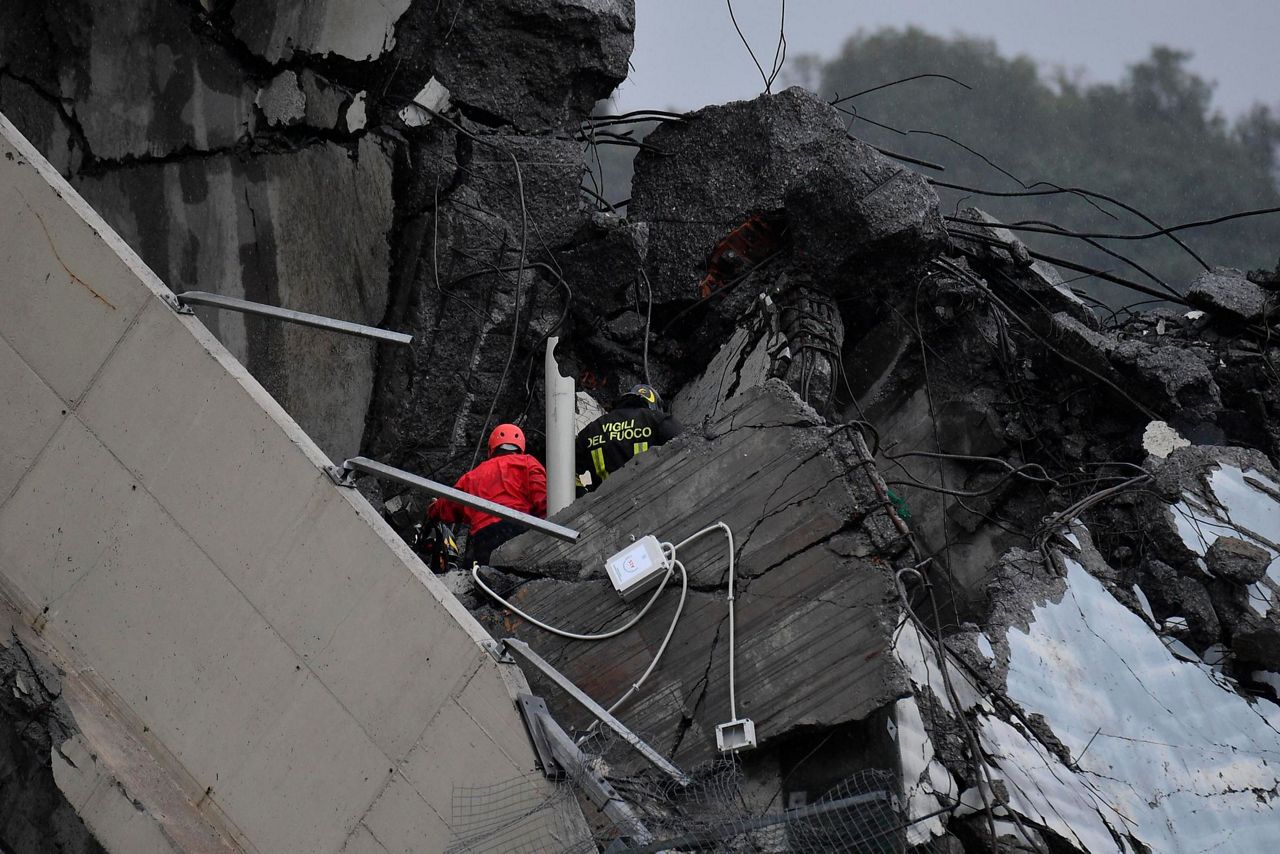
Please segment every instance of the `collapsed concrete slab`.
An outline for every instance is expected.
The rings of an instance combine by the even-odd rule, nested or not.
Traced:
[[[638,457],[556,518],[582,531],[581,544],[566,547],[526,534],[496,552],[492,563],[513,570],[495,580],[501,592],[520,608],[553,625],[596,630],[628,612],[603,575],[603,559],[635,538],[652,533],[672,543],[722,520],[734,531],[736,543],[736,651],[738,714],[754,720],[758,736],[765,744],[804,727],[831,726],[861,719],[900,696],[904,682],[886,652],[897,613],[897,596],[889,561],[907,547],[849,436],[829,429],[782,384],[775,381],[745,393],[727,405],[700,430]],[[715,757],[715,726],[730,719],[728,691],[727,556],[723,535],[716,533],[678,551],[690,574],[690,595],[665,657],[644,690],[618,713],[664,753],[688,764]],[[672,590],[639,629],[610,641],[588,644],[552,637],[489,602],[476,613],[492,631],[522,637],[586,691],[604,702],[643,671],[664,635],[677,598]]]
[[[406,849],[442,850],[450,838],[451,788],[439,780],[506,780],[532,772],[535,758],[512,699],[524,680],[484,650],[488,636],[354,490],[334,485],[326,456],[197,319],[174,312],[171,292],[6,120],[0,119],[0,248],[6,260],[7,284],[0,296],[0,377],[6,398],[22,403],[0,411],[0,442],[7,451],[0,469],[0,601],[41,643],[22,643],[44,670],[62,673],[72,720],[52,737],[50,761],[57,784],[108,851],[146,850],[156,839],[183,850],[333,851],[365,839],[401,840]],[[94,790],[113,792],[118,783],[133,799],[94,799]],[[206,843],[185,843],[197,829]]]

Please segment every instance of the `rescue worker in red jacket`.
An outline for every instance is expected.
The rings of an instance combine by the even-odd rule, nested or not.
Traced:
[[[591,482],[585,491],[594,491],[611,473],[616,471],[634,457],[668,441],[683,432],[683,428],[675,418],[664,411],[661,397],[652,386],[641,384],[635,386],[615,401],[613,408],[584,427],[576,436],[575,467],[578,472],[591,472]]]
[[[545,518],[547,506],[546,472],[542,464],[534,457],[525,453],[526,443],[522,430],[514,424],[500,424],[492,432],[488,441],[489,458],[461,477],[454,485],[457,489],[531,515]],[[466,523],[470,528],[469,544],[473,560],[487,566],[493,550],[524,530],[517,524],[443,498],[432,502],[427,511],[428,519],[451,523]]]

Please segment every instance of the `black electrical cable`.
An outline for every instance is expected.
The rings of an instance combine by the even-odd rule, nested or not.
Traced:
[[[949,75],[937,73],[922,73],[885,83],[850,95],[838,97],[829,103],[835,106],[858,97],[908,82],[921,79],[934,78],[947,80],[971,91],[973,87]]]
[[[1091,238],[1078,238],[1102,252],[1130,266],[1150,279],[1173,296],[1181,298],[1181,294],[1160,278],[1137,262],[1117,251],[1109,248]],[[1051,228],[1058,229],[1065,237],[1074,237],[1065,229],[1049,221],[1029,221],[1029,222]]]
[[[604,205],[608,212],[612,213],[616,213],[616,209],[613,204],[608,201],[601,193],[591,188],[579,184],[579,190],[585,193],[603,205]]]
[[[1016,474],[1030,481],[1058,484],[1039,463],[1026,463],[1016,466],[1003,459],[996,457],[950,453],[946,452],[906,451],[896,454],[890,454],[887,450],[883,455],[886,459],[895,460],[907,457],[917,457],[936,458],[977,462],[986,462],[1002,466],[1011,474]],[[1040,469],[1040,478],[1031,477],[1022,472],[1032,469]]]
[[[738,34],[740,39],[746,48],[753,62],[757,68],[765,85],[765,92],[770,93],[770,81],[739,25],[733,10],[732,0],[726,0],[726,4],[734,27]]]
[[[1162,300],[1188,305],[1185,297],[1169,295],[1155,289],[1085,265],[1033,250],[1028,247],[1027,252],[1030,257],[1077,272],[1084,273],[1092,276]],[[1013,248],[1010,243],[986,234],[963,230],[947,229],[954,239],[970,240],[990,246],[996,246],[1011,252]],[[993,227],[988,223],[977,223],[985,227]],[[1008,226],[998,225],[1003,228]]]
[[[1122,240],[1145,240],[1167,235],[1180,231],[1212,225],[1244,218],[1280,213],[1280,207],[1264,208],[1238,212],[1214,218],[1183,223],[1142,234],[1124,234],[1093,232],[1060,232],[1025,223],[1005,223],[1002,227],[1012,230],[1052,234],[1065,234],[1073,237]],[[952,221],[962,224],[984,226],[989,224],[978,221],[947,217]]]
[[[1154,228],[1163,229],[1162,225],[1139,209],[1112,196],[1078,187],[1056,187],[1046,190],[1036,190],[1037,183],[1021,191],[994,191],[926,178],[932,184],[949,189],[993,197],[1028,197],[1067,194],[1096,198],[1112,204],[1140,218]],[[1205,269],[1210,269],[1209,265],[1193,250],[1173,234],[1168,234],[1170,238]]]
[[[786,13],[786,0],[781,0],[781,8],[779,32],[779,36],[771,69],[771,73],[766,83],[766,90],[770,89],[785,63],[787,44],[785,35]]]
[[[668,152],[643,141],[629,139],[622,137],[602,137],[593,141],[591,145],[610,145],[640,149],[653,152],[657,154],[665,156]]]
[[[942,172],[946,172],[946,167],[940,164],[896,152],[887,148],[875,145],[871,145],[851,134],[847,134],[848,138],[870,145],[871,148],[888,157],[907,163],[920,166]]]

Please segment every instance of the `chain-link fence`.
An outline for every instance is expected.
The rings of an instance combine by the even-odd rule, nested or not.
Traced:
[[[649,852],[674,851],[769,852],[930,852],[932,845],[910,846],[906,835],[912,823],[905,819],[894,774],[871,769],[850,776],[806,805],[786,810],[777,808],[777,797],[761,798],[768,791],[748,780],[740,763],[728,756],[690,772],[692,781],[684,786],[654,771],[616,777],[609,769],[634,765],[621,752],[632,748],[608,732],[596,732],[582,740],[584,767],[567,769],[563,778],[552,783],[539,775],[518,778],[493,785],[454,787],[451,827],[455,837],[450,852],[473,854],[496,852]],[[588,773],[604,776],[629,808],[632,820],[624,826],[579,797],[581,778]]]
[[[453,790],[451,828],[454,840],[448,852],[471,854],[542,854],[546,852],[571,852],[575,854],[593,854],[600,850],[596,832],[584,821],[573,783],[568,779],[552,783],[538,773],[484,786],[455,786]]]

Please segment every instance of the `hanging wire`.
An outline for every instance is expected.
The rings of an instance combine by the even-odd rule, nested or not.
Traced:
[[[771,81],[756,56],[750,44],[738,23],[733,9],[732,0],[726,0],[726,4],[731,20],[736,31],[745,48],[746,48],[764,83],[766,93],[770,92]]]
[[[925,179],[933,185],[974,194],[995,197],[1029,197],[1067,194],[1100,199],[1116,206],[1140,218],[1156,229],[1164,228],[1158,222],[1139,209],[1112,196],[1078,187],[1055,187],[1043,190],[1035,190],[1038,183],[1020,191],[997,191],[972,187],[930,178]],[[1205,269],[1210,269],[1209,265],[1192,249],[1173,233],[1168,233],[1169,238]]]
[[[972,87],[958,79],[948,75],[939,73],[921,73],[885,83],[845,96],[839,96],[830,102],[833,107],[858,97],[908,82],[923,79],[933,78],[947,80],[968,90],[972,90]]]

